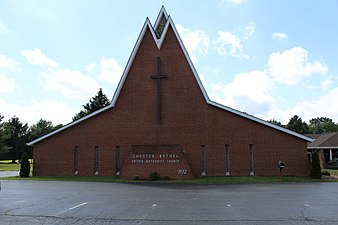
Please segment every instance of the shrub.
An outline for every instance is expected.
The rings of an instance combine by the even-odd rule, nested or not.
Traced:
[[[338,158],[334,158],[334,159],[328,162],[327,164],[327,168],[330,169],[338,169]]]
[[[164,180],[170,180],[172,179],[168,176],[166,176],[165,175]]]
[[[312,159],[311,174],[311,178],[316,179],[321,179],[322,173],[321,174],[321,169],[319,160],[319,156],[317,152],[313,152],[312,155]]]
[[[149,180],[152,181],[159,180],[160,178],[157,172],[152,172],[149,176]]]
[[[330,173],[328,171],[324,170],[322,171],[322,175],[330,176]]]
[[[20,172],[20,177],[29,177],[30,171],[30,165],[27,154],[25,153],[23,153],[21,161]]]

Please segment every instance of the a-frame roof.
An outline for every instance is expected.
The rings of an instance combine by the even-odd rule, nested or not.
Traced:
[[[182,49],[191,69],[207,103],[213,106],[235,114],[237,115],[256,122],[288,134],[302,139],[306,141],[312,142],[313,139],[289,130],[260,119],[250,115],[231,108],[215,102],[210,100],[205,90],[196,70],[182,41],[175,26],[173,21],[166,11],[163,5],[153,27],[148,17],[146,19],[135,45],[129,58],[126,66],[124,70],[121,78],[116,89],[110,105],[92,113],[80,119],[66,125],[61,128],[26,144],[28,145],[32,145],[53,135],[62,131],[94,116],[109,109],[114,107],[116,103],[126,79],[142,40],[147,30],[149,30],[156,44],[158,49],[160,49],[166,36],[169,27],[171,27]],[[165,24],[163,30],[159,36],[159,38],[156,34],[156,30],[159,25],[161,21],[162,17],[165,17]]]

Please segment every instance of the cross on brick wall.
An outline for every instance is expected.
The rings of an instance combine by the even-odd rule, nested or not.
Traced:
[[[161,79],[164,79],[168,77],[165,75],[161,75],[161,61],[160,57],[157,57],[157,74],[151,76],[151,79],[156,79],[157,81],[157,123],[160,124],[161,122]]]

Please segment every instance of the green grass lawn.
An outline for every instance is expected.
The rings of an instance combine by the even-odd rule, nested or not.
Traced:
[[[1,160],[0,163],[0,171],[16,171],[20,170],[20,164],[18,163],[10,163],[13,161],[9,160]]]
[[[328,169],[324,169],[324,170],[329,172],[331,174],[329,175],[334,175],[338,176],[338,170]]]
[[[0,178],[4,180],[25,180],[48,181],[71,181],[94,182],[111,182],[126,183],[124,182],[133,183],[161,183],[184,184],[228,184],[251,183],[282,183],[305,182],[337,182],[338,180],[327,180],[313,179],[301,177],[239,177],[207,177],[199,178],[188,180],[160,180],[156,181],[136,180],[129,180],[112,177],[88,176],[90,177],[74,176],[33,176],[35,177],[24,178],[16,177]]]

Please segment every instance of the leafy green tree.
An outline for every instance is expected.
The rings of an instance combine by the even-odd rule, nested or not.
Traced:
[[[4,155],[5,154],[9,152],[11,148],[6,145],[6,140],[7,140],[9,136],[5,131],[4,127],[4,123],[2,121],[4,117],[0,114],[0,157],[1,159]]]
[[[312,159],[311,174],[311,178],[316,179],[321,179],[322,174],[321,173],[321,169],[320,165],[319,156],[317,152],[316,151],[312,153]]]
[[[101,87],[100,89],[96,96],[89,100],[89,102],[82,106],[85,108],[82,110],[73,117],[73,121],[77,120],[98,110],[107,106],[111,103],[110,102],[106,95],[103,93]]]
[[[286,126],[286,128],[293,131],[301,134],[305,134],[309,132],[308,126],[306,122],[303,122],[301,118],[298,116],[296,115],[291,118]]]
[[[324,133],[334,132],[338,132],[338,124],[334,123],[332,119],[324,117],[316,117],[318,118],[314,118],[309,121],[309,133],[319,134]]]
[[[5,132],[9,135],[8,139],[6,141],[6,145],[10,147],[11,148],[8,154],[10,159],[12,160],[12,163],[15,163],[15,160],[19,159],[22,155],[28,148],[26,145],[28,138],[29,133],[28,132],[28,123],[24,124],[15,116],[11,118],[10,117],[9,121],[4,124],[4,128]]]
[[[20,174],[19,172],[20,177],[29,177],[30,171],[30,165],[27,154],[25,153],[22,154],[20,169]]]

